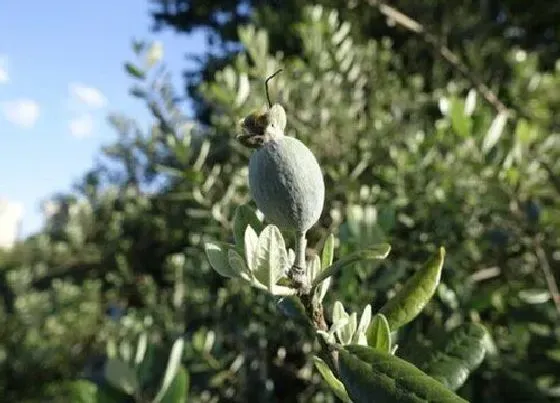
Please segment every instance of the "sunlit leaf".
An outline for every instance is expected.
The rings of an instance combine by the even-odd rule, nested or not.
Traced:
[[[288,263],[288,258],[284,239],[279,229],[273,225],[269,225],[259,234],[258,245],[256,267],[254,274],[257,279],[271,291],[277,282],[283,275]]]
[[[390,330],[388,322],[386,318],[383,314],[379,313],[372,318],[371,323],[366,332],[367,336],[368,345],[371,347],[383,352],[388,353],[391,351],[391,339]]]
[[[339,351],[340,377],[351,399],[356,403],[367,403],[374,402],[393,403],[412,402],[423,403],[427,402],[450,403],[465,403],[466,401],[455,394],[436,380],[430,377],[413,365],[393,355],[382,352],[369,347],[358,345],[349,345]]]
[[[486,135],[483,140],[482,148],[483,152],[487,153],[490,149],[496,145],[500,138],[507,122],[507,114],[504,112],[500,112],[495,118],[492,123]]]
[[[231,267],[229,263],[228,252],[229,247],[226,244],[217,242],[206,242],[204,246],[205,251],[208,259],[213,269],[221,275],[225,277],[234,277],[238,274]]]
[[[445,253],[445,249],[441,247],[435,256],[430,259],[423,267],[410,278],[394,297],[393,297],[378,311],[386,316],[391,331],[394,331],[403,325],[413,320],[422,310],[432,297],[440,280]]]

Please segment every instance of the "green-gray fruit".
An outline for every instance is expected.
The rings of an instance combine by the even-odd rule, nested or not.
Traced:
[[[258,208],[270,222],[284,229],[289,229],[301,232],[305,232],[317,222],[323,209],[325,192],[323,176],[319,165],[313,153],[300,141],[296,138],[280,135],[276,132],[251,156],[249,166],[249,184],[252,196],[256,203]]]

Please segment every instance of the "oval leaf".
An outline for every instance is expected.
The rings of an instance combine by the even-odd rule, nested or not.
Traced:
[[[240,277],[248,281],[252,281],[251,280],[252,275],[245,261],[238,252],[232,249],[228,249],[228,262],[231,269],[235,272],[237,277]]]
[[[521,290],[518,295],[520,299],[524,302],[528,304],[539,304],[546,303],[550,298],[550,294],[547,290],[531,289],[527,289],[525,290]]]
[[[384,315],[378,312],[372,319],[372,321],[367,331],[367,340],[369,346],[375,349],[386,353],[390,353],[391,349],[391,340],[389,323]]]
[[[484,153],[487,153],[490,149],[496,145],[500,138],[503,132],[503,130],[507,121],[507,114],[504,112],[500,112],[495,118],[492,123],[486,135],[483,140],[482,149]]]
[[[401,326],[413,320],[422,310],[431,298],[435,292],[436,288],[439,283],[445,255],[445,250],[442,246],[436,255],[429,260],[424,266],[409,279],[398,293],[383,306],[379,312],[385,315],[389,324],[391,331],[395,331]]]
[[[141,333],[138,339],[134,363],[138,365],[143,361],[147,350],[148,341],[148,337],[146,333]]]
[[[129,75],[130,75],[135,78],[140,79],[144,79],[145,77],[145,72],[140,69],[140,68],[136,66],[131,63],[127,62],[126,64],[125,62],[125,69]]]
[[[329,277],[337,273],[346,267],[361,261],[374,260],[381,260],[386,258],[390,251],[390,244],[383,243],[371,248],[355,252],[340,259],[336,262],[323,270],[313,281],[313,286],[316,286]]]
[[[483,359],[485,354],[484,340],[486,333],[484,326],[472,323],[461,325],[446,336],[444,344],[439,348],[437,347],[430,352],[431,358],[420,363],[418,363],[420,368],[428,374],[441,382],[451,390],[457,390],[467,379],[469,374],[479,366]]]
[[[413,365],[395,356],[362,345],[350,345],[339,351],[340,377],[351,399],[356,403],[368,403],[374,401],[389,403],[413,402],[418,403],[466,403],[466,401],[455,394],[440,383],[427,375]]]
[[[456,133],[462,137],[466,137],[470,134],[472,123],[470,117],[464,113],[464,107],[460,101],[456,99],[453,99],[451,105],[451,123],[453,128]]]
[[[217,272],[221,275],[225,277],[236,277],[236,272],[229,266],[228,251],[228,246],[224,244],[217,242],[206,242],[204,246],[205,251],[211,266]]]
[[[316,356],[313,357],[314,364],[317,369],[322,377],[332,390],[335,395],[344,403],[352,403],[352,401],[348,395],[344,386],[340,380],[336,378],[331,370],[328,366],[323,360]]]
[[[465,116],[471,116],[475,110],[477,93],[475,89],[470,89],[467,96],[465,100],[464,111]]]
[[[288,265],[288,258],[283,237],[279,229],[273,225],[269,225],[260,233],[258,241],[256,268],[254,275],[272,293],[273,287],[276,283],[283,275],[285,270]]]

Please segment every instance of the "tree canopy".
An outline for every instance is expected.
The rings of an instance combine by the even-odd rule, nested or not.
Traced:
[[[53,207],[44,229],[7,251],[0,251],[0,321],[0,393],[7,402],[64,401],[100,402],[93,385],[74,382],[89,379],[119,401],[144,401],[178,395],[195,402],[330,402],[347,397],[329,375],[327,362],[312,358],[322,348],[293,299],[278,299],[263,290],[247,287],[244,278],[223,279],[211,266],[205,251],[206,244],[235,245],[239,205],[260,234],[266,223],[251,215],[255,206],[249,195],[247,167],[251,152],[236,140],[239,120],[268,105],[262,81],[280,67],[284,71],[269,83],[272,98],[287,110],[286,135],[298,137],[315,154],[323,172],[327,199],[319,222],[308,233],[307,259],[330,260],[322,252],[332,242],[331,260],[347,262],[361,250],[388,242],[391,252],[385,257],[332,268],[331,292],[324,294],[325,324],[337,340],[363,339],[383,350],[396,350],[388,363],[414,378],[421,370],[438,380],[434,390],[445,388],[472,402],[558,401],[560,382],[560,303],[555,281],[560,277],[560,140],[558,115],[560,76],[557,17],[560,7],[546,1],[422,2],[307,2],[293,1],[155,1],[154,22],[187,33],[199,28],[210,28],[214,46],[186,84],[197,106],[194,120],[183,114],[164,61],[146,63],[150,42],[133,42],[136,58],[125,63],[131,82],[130,95],[145,105],[153,120],[144,128],[132,117],[115,114],[109,118],[117,136],[101,153],[104,160],[84,175],[72,193],[53,196]],[[438,280],[428,282],[421,296],[422,311],[397,295],[423,287],[425,277],[413,273],[427,273]],[[355,348],[344,357],[342,377],[356,367],[356,357],[387,357]],[[294,238],[286,232],[274,237],[294,249]],[[439,264],[423,265],[432,256],[440,256]],[[383,370],[383,359],[367,369]],[[427,394],[424,383],[410,385]],[[471,345],[478,354],[461,354]],[[348,388],[354,398],[361,390]],[[391,397],[400,392],[386,388]]]

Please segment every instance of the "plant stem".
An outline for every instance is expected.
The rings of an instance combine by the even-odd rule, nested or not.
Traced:
[[[491,105],[499,112],[504,113],[508,113],[508,108],[502,103],[498,97],[482,80],[477,77],[467,65],[440,40],[423,25],[409,16],[380,0],[367,0],[368,4],[373,7],[377,8],[380,13],[398,25],[420,36],[424,42],[432,46],[440,55],[445,60],[465,77],[483,97]]]
[[[289,272],[289,276],[294,283],[294,285],[299,291],[299,295],[309,294],[310,292],[309,280],[307,276],[305,253],[306,253],[306,231],[296,231],[295,254],[295,260],[293,265]]]
[[[323,307],[321,302],[316,298],[314,298],[315,289],[311,287],[310,280],[306,268],[306,231],[296,231],[295,256],[294,264],[290,270],[289,275],[298,291],[298,295],[305,309],[307,315],[313,326],[316,330],[328,331],[328,326],[325,320]],[[338,354],[322,337],[318,336],[318,340],[321,345],[322,352],[323,357],[333,371],[338,374]]]
[[[299,232],[299,230],[296,234],[295,255],[296,255],[295,260],[295,264],[297,267],[305,269],[306,263],[305,257],[306,247],[306,241],[305,232]]]
[[[541,237],[536,237],[536,241],[535,243],[536,249],[535,251],[545,278],[549,292],[554,303],[558,314],[560,314],[560,292],[557,284],[551,269],[548,259],[544,250],[541,245]]]

